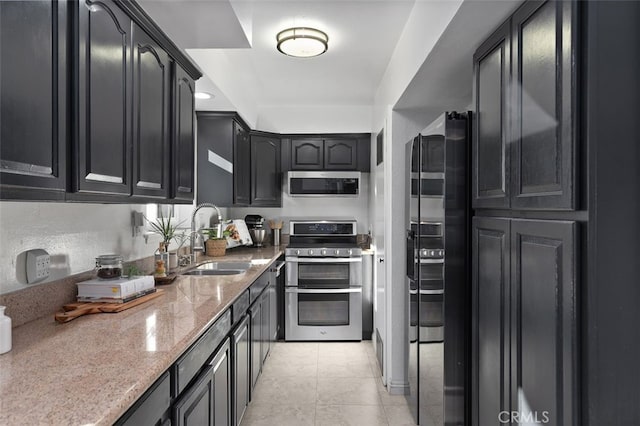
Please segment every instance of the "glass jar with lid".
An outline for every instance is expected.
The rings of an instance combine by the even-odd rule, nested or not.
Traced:
[[[122,277],[123,265],[123,259],[121,255],[113,254],[106,255],[99,255],[96,259],[97,276],[102,279],[113,279]]]

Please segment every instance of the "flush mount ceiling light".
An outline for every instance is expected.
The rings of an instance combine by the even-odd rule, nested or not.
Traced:
[[[304,27],[294,27],[279,32],[276,37],[277,41],[277,49],[282,53],[289,56],[298,57],[312,57],[319,56],[328,50],[328,35],[320,30]]]

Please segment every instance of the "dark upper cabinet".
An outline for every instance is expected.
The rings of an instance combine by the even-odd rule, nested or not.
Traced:
[[[0,199],[62,200],[116,202],[171,200],[175,202],[190,202],[193,198],[194,157],[193,146],[193,78],[199,77],[198,71],[135,2],[81,0],[77,2],[43,1],[0,1],[0,90],[2,94],[0,112]],[[39,52],[35,57],[24,52]],[[173,62],[182,64],[172,70]]]
[[[575,142],[576,135],[575,102],[576,73],[574,69],[575,53],[576,2],[565,1],[548,1],[544,2],[528,2],[512,16],[512,48],[513,56],[511,138],[513,150],[511,154],[512,184],[511,190],[512,196],[511,207],[515,209],[537,209],[570,210],[575,208],[576,153]]]
[[[197,116],[197,203],[210,202],[222,207],[227,207],[233,205],[233,189],[236,167],[234,159],[234,121],[231,117],[217,113],[198,111]]]
[[[472,412],[475,425],[496,424],[496,419],[500,412],[538,413],[538,420],[546,416],[549,424],[576,425],[578,417],[577,352],[577,311],[576,276],[577,260],[576,223],[568,221],[534,220],[476,217],[473,222],[473,266],[472,273],[473,295],[472,299],[473,325],[473,391]]]
[[[365,172],[369,172],[370,154],[370,140],[366,138],[327,136],[301,138],[293,137],[290,142],[290,155],[286,159],[291,163],[284,166],[288,170],[359,170]]]
[[[578,424],[577,341],[576,246],[576,222],[552,221],[512,220],[511,232],[511,411],[546,413],[550,424],[570,426]]]
[[[195,110],[195,83],[188,73],[178,64],[174,62],[173,85],[173,117],[172,168],[172,193],[171,198],[182,201],[192,201],[195,193],[194,187],[195,175],[194,165],[195,157],[195,143],[194,139],[195,133],[195,120],[194,116]]]
[[[472,241],[473,245],[472,286],[472,311],[473,315],[472,346],[473,355],[472,396],[472,417],[474,426],[497,424],[497,417],[500,412],[509,411],[510,401],[509,364],[509,332],[510,232],[510,223],[509,219],[475,217],[473,221]]]
[[[472,139],[473,161],[472,203],[474,208],[506,208],[510,207],[509,180],[509,108],[509,90],[511,67],[511,53],[510,22],[507,21],[483,43],[474,55],[474,103],[476,112]]]
[[[170,146],[171,136],[170,132],[171,72],[171,64],[168,54],[143,31],[138,25],[134,24],[133,29],[133,85],[134,89],[133,108],[133,195],[153,197],[164,199],[169,195]]]
[[[131,44],[132,20],[111,0],[99,1],[83,0],[78,3],[78,106],[78,135],[74,158],[76,165],[74,184],[74,190],[80,192],[131,195],[131,126],[132,66]]]
[[[197,116],[197,176],[197,203],[211,202],[219,206],[228,207],[234,205],[250,205],[250,147],[249,132],[243,122],[235,113],[198,111]]]
[[[577,123],[576,116],[576,40],[577,2],[550,1],[527,1],[491,36],[481,46],[474,55],[474,102],[476,110],[473,144],[473,207],[478,208],[509,208],[519,210],[572,210],[576,208],[577,151],[576,146]]]
[[[291,139],[291,168],[294,170],[322,170],[324,167],[324,157],[325,153],[323,139]]]
[[[324,141],[324,169],[329,170],[357,170],[358,166],[358,141],[355,139],[328,139]]]
[[[251,135],[250,147],[251,167],[251,206],[280,207],[282,202],[281,163],[280,140],[272,137],[257,135]]]
[[[233,188],[233,204],[241,206],[251,204],[251,164],[250,160],[251,150],[249,130],[235,119],[233,123],[234,141],[234,149],[233,153],[234,165]]]
[[[68,3],[64,1],[0,1],[0,120],[0,198],[63,199],[66,188],[67,168],[66,156],[68,133],[67,119],[69,104],[68,91],[69,75],[67,43],[68,39]],[[37,52],[37,54],[28,54],[24,52]]]

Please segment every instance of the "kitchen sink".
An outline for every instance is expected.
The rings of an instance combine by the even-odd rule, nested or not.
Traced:
[[[194,269],[199,270],[240,270],[245,271],[251,267],[251,262],[208,262],[200,265]]]
[[[245,273],[251,266],[251,262],[208,262],[210,263],[205,263],[193,269],[182,274],[183,275],[205,276],[226,275],[233,275]]]
[[[184,273],[181,275],[202,276],[209,276],[232,275],[241,274],[247,271],[246,270],[232,269],[224,269],[220,270],[212,269],[195,269]]]

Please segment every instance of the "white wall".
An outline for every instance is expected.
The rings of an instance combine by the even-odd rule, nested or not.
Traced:
[[[371,132],[376,133],[385,126],[384,173],[384,223],[376,222],[375,227],[384,226],[384,283],[386,290],[377,292],[384,299],[385,343],[385,373],[387,387],[390,393],[403,394],[407,384],[406,348],[407,344],[406,316],[408,311],[404,281],[406,259],[404,238],[398,238],[398,227],[400,226],[404,236],[405,210],[405,153],[404,144],[428,123],[419,123],[420,119],[394,112],[393,108],[424,62],[447,26],[461,5],[461,0],[443,2],[416,2],[376,93],[372,114]],[[381,231],[376,228],[374,235]]]
[[[259,214],[265,218],[265,223],[271,219],[284,221],[282,233],[289,233],[289,219],[310,219],[355,218],[358,223],[357,229],[359,234],[366,234],[370,231],[369,212],[369,173],[363,173],[361,182],[360,195],[354,198],[348,197],[289,197],[285,178],[283,184],[283,194],[282,207],[275,208],[263,207],[232,207],[228,209],[228,217],[234,219],[243,219],[248,214]]]
[[[372,108],[370,105],[354,105],[350,106],[336,105],[329,105],[303,106],[298,105],[294,106],[260,106],[258,113],[257,129],[279,133],[370,133]]]

